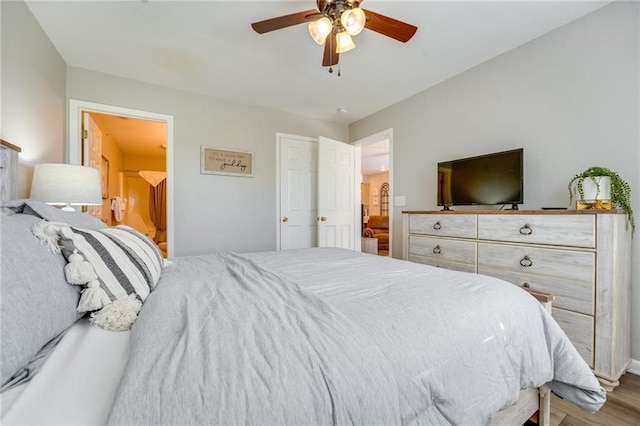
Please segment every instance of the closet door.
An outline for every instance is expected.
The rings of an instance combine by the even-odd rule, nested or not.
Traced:
[[[356,163],[355,146],[320,136],[318,145],[318,247],[337,247],[356,250],[355,237],[359,233],[356,227],[356,207],[356,202],[360,203],[356,198]]]
[[[278,248],[282,250],[304,248],[317,247],[317,196],[318,174],[318,145],[316,141],[310,138],[285,135],[279,135],[279,166],[279,212],[278,216],[279,234],[279,243]]]
[[[360,149],[348,144],[322,137],[318,139],[277,133],[277,235],[276,248],[280,250],[316,247],[339,247],[360,251],[359,238],[360,234],[359,223],[360,206],[359,191],[360,180],[355,178],[360,175]]]

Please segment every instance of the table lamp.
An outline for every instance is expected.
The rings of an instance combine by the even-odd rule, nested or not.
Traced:
[[[76,211],[72,206],[101,205],[102,201],[100,177],[99,170],[95,168],[75,165],[46,163],[48,164],[39,164],[35,166],[30,196],[31,199],[39,200],[52,205],[63,205],[62,211]]]

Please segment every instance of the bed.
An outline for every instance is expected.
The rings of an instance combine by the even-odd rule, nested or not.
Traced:
[[[88,323],[99,317],[83,315],[75,310],[87,286],[70,285],[64,271],[71,262],[65,253],[54,253],[32,234],[35,226],[44,222],[69,224],[73,232],[85,235],[108,235],[111,231],[85,214],[69,214],[31,200],[13,201],[2,215],[2,312],[3,424],[348,424],[521,424],[540,408],[542,424],[548,420],[548,403],[550,391],[592,413],[600,409],[607,394],[544,306],[524,290],[497,279],[339,249],[318,249],[240,254],[223,253],[175,258],[163,266],[156,283],[151,278],[148,294],[135,300],[141,304],[130,331],[107,331]],[[83,246],[68,236],[77,253]]]

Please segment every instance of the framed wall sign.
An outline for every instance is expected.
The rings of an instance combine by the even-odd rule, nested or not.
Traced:
[[[235,176],[248,177],[253,177],[253,156],[252,152],[239,150],[233,150],[220,148],[201,146],[201,174],[214,174]]]

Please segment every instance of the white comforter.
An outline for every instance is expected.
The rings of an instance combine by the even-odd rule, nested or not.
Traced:
[[[456,272],[338,249],[313,249],[298,251],[269,252],[244,255],[226,254],[177,258],[147,300],[131,333],[130,357],[109,418],[110,424],[487,424],[495,413],[516,401],[520,390],[549,382],[553,391],[589,411],[597,411],[605,400],[605,392],[557,324],[535,299],[514,285],[485,276]]]

